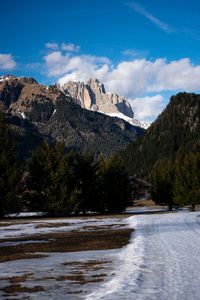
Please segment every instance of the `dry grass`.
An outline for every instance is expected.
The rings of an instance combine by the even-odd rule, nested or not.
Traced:
[[[22,244],[14,246],[0,247],[0,262],[4,262],[10,260],[44,257],[46,256],[35,254],[35,252],[73,252],[77,251],[100,250],[113,249],[120,248],[126,245],[130,238],[132,230],[130,229],[114,229],[112,230],[93,231],[83,232],[76,232],[56,233],[52,233],[36,235],[31,236],[32,241],[38,241],[38,243]],[[0,241],[5,242],[11,241],[15,242],[24,241],[29,241],[30,237],[24,237],[26,238],[14,239],[3,239]],[[47,243],[40,243],[40,240],[47,240]]]
[[[24,282],[29,278],[33,277],[33,273],[30,273],[26,274],[19,276],[14,276],[9,278],[9,280],[11,284],[15,284]]]
[[[10,222],[0,222],[0,227],[4,227],[12,225],[12,223]]]
[[[57,280],[60,281],[70,281],[75,284],[84,285],[90,283],[95,283],[102,282],[104,276],[99,275],[87,277],[82,274],[74,274],[72,275],[64,275],[57,277]]]
[[[71,225],[73,223],[62,222],[64,223],[47,223],[39,224],[34,227],[38,228],[56,228],[60,227],[67,226]]]
[[[32,253],[20,253],[19,251],[15,252],[16,251],[9,253],[9,250],[7,253],[3,251],[1,251],[2,249],[1,247],[0,249],[0,263],[2,263],[8,261],[18,260],[22,259],[26,259],[43,258],[48,257],[48,255]],[[2,248],[7,248],[8,247],[4,247]]]
[[[37,292],[44,291],[44,287],[40,286],[30,287],[21,286],[20,284],[13,284],[7,287],[1,288],[1,290],[5,292],[10,294],[19,293],[27,293],[25,292],[32,293]]]

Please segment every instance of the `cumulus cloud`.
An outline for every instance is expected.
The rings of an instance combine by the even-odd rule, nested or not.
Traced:
[[[137,98],[133,100],[130,100],[131,105],[133,109],[135,118],[144,121],[151,121],[153,117],[154,118],[158,116],[158,114],[160,114],[164,108],[165,105],[163,96],[158,94],[158,95],[153,96],[151,97],[147,96],[142,98]]]
[[[11,70],[15,69],[16,65],[16,63],[12,55],[10,54],[0,54],[0,70],[5,71],[7,70]]]
[[[145,59],[137,59],[129,61],[125,61],[121,62],[115,66],[112,66],[111,62],[105,57],[100,57],[88,55],[81,55],[71,56],[60,51],[54,51],[44,57],[48,76],[60,77],[58,81],[62,84],[70,80],[79,81],[86,81],[90,78],[97,78],[104,83],[108,91],[114,91],[128,98],[142,97],[149,93],[159,93],[165,91],[183,90],[188,91],[196,91],[200,90],[200,65],[193,65],[189,59],[187,58],[169,62],[165,59],[157,59],[153,61]]]
[[[81,47],[72,43],[67,43],[69,44],[63,43],[61,45],[61,49],[66,51],[73,52],[78,52],[80,48]]]
[[[89,55],[71,56],[67,54],[64,54],[60,51],[54,51],[44,57],[46,67],[48,76],[60,76],[65,75],[58,81],[63,83],[69,80],[76,80],[87,81],[91,77],[102,79],[105,75],[105,74],[109,72],[109,66],[110,62],[108,58]]]
[[[78,52],[80,48],[81,47],[72,43],[61,43],[61,44],[53,42],[49,42],[45,44],[45,47],[48,49],[59,51],[74,52]]]
[[[108,58],[89,55],[78,55],[67,53],[60,51],[53,51],[44,57],[46,69],[48,76],[56,78],[61,85],[68,81],[82,81],[87,82],[91,78],[96,78],[103,82],[108,92],[115,92],[131,100],[132,105],[136,115],[140,119],[147,119],[151,116],[153,117],[160,113],[164,106],[164,101],[160,93],[168,91],[200,91],[200,65],[193,65],[189,58],[172,61],[167,61],[166,59],[160,58],[153,61],[145,59],[134,59],[127,61],[123,61],[114,66]],[[154,97],[145,97],[150,94]]]
[[[144,59],[140,59],[131,61],[127,61],[120,63],[112,70],[107,75],[107,82],[109,89],[115,90],[119,89],[122,94],[128,97],[132,96],[137,97],[146,94],[150,92],[156,92],[179,90],[188,90],[186,91],[199,90],[200,88],[200,65],[194,66],[188,58],[179,60],[168,62],[164,59],[156,59],[155,61],[151,61]]]
[[[59,48],[59,44],[57,43],[55,43],[49,42],[45,44],[45,47],[49,49],[55,50]]]

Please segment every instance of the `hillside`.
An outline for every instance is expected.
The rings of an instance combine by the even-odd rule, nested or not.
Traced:
[[[78,105],[69,97],[64,94],[55,86],[47,86],[39,84],[32,78],[8,76],[4,76],[0,78],[0,107],[6,117],[6,121],[11,124],[18,141],[19,150],[23,156],[29,156],[30,153],[42,140],[47,139],[51,142],[60,141],[64,141],[67,150],[73,149],[76,151],[88,151],[94,153],[96,157],[101,154],[105,156],[115,153],[124,148],[132,141],[142,134],[144,130],[117,118],[112,118],[100,113],[87,110],[82,108]]]
[[[172,96],[170,102],[164,111],[150,127],[146,132],[147,133],[135,142],[131,143],[121,154],[124,161],[130,174],[135,174],[139,176],[146,177],[156,161],[161,158],[174,158],[178,151],[200,151],[200,95],[189,93],[180,93],[175,96]]]
[[[115,93],[109,92],[107,94],[104,84],[97,79],[90,79],[87,83],[81,82],[69,81],[63,84],[58,84],[57,87],[67,96],[71,97],[75,103],[79,104],[83,108],[93,111],[100,112],[112,117],[117,117],[126,121],[132,125],[146,129],[151,125],[148,123],[142,123],[134,118],[134,113],[128,100],[121,96]]]

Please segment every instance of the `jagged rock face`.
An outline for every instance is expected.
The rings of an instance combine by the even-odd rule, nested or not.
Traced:
[[[107,114],[120,112],[130,118],[133,118],[134,115],[131,107],[128,101],[121,96],[113,93],[106,93],[104,85],[96,79],[91,79],[85,84],[82,82],[74,82],[70,81],[59,87],[65,94],[71,96],[81,107],[95,111],[103,112]]]
[[[60,141],[64,141],[67,149],[73,149],[77,151],[89,151],[97,156],[101,154],[107,156],[120,150],[125,147],[138,136],[145,132],[141,129],[137,128],[118,118],[114,118],[88,110],[83,109],[72,100],[72,98],[63,93],[57,86],[46,86],[39,84],[32,78],[20,78],[11,76],[0,77],[0,107],[3,111],[6,117],[7,122],[15,126],[15,131],[20,134],[20,146],[24,152],[30,152],[43,140],[47,139],[51,142]],[[77,96],[88,98],[88,102],[84,102],[84,108],[91,106],[91,97],[88,89],[84,89],[84,84],[80,85],[73,86]],[[100,95],[103,91],[103,87],[101,87]],[[28,157],[27,153],[23,154]]]
[[[92,104],[91,99],[87,86],[82,82],[69,82],[65,84],[65,86],[60,89],[68,96],[72,97],[76,103],[80,105],[83,108],[90,109],[90,108]]]

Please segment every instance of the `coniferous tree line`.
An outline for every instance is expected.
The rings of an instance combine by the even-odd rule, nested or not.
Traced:
[[[165,159],[161,159],[156,162],[150,173],[149,178],[153,186],[151,192],[152,200],[154,200],[156,204],[168,205],[170,211],[174,207],[191,206],[191,210],[195,210],[196,205],[200,205],[200,152],[187,153],[181,152],[177,154],[177,155],[175,160]]]
[[[121,151],[121,156],[124,162],[126,162],[126,168],[130,175],[136,175],[142,178],[146,178],[156,162],[158,160],[165,158],[174,160],[179,152],[189,153],[190,151],[195,152],[200,151],[200,95],[189,93],[180,93],[175,96],[172,96],[170,102],[165,109],[148,129],[144,135],[138,138],[134,142],[130,143],[126,149]]]
[[[11,133],[4,121],[3,115],[0,113],[0,216],[2,216],[6,213],[10,212],[14,212],[20,209],[20,201],[18,195],[20,187],[19,183],[21,174],[20,167],[17,161],[16,156],[16,152],[15,145],[12,138]]]
[[[89,211],[101,213],[110,213],[123,211],[130,202],[131,192],[129,178],[121,161],[117,156],[113,156],[106,160],[102,156],[97,162],[91,154],[80,154],[73,152],[66,153],[64,143],[59,143],[51,145],[46,141],[39,146],[32,154],[31,158],[23,165],[19,163],[15,146],[12,137],[12,133],[1,116],[0,121],[0,217],[12,212],[27,211],[41,211],[46,212],[51,215],[63,215],[85,213]]]
[[[31,157],[24,165],[20,164],[18,159],[15,145],[11,131],[5,123],[1,114],[0,119],[0,215],[1,217],[8,213],[23,211],[43,211],[53,215],[61,215],[85,213],[89,211],[101,213],[110,213],[123,211],[130,202],[131,198],[131,190],[129,178],[120,159],[115,155],[106,160],[102,157],[97,161],[89,154],[78,154],[74,152],[66,153],[65,148],[63,143],[58,143],[54,145],[50,145],[46,141],[33,152]],[[200,152],[196,151],[189,153],[182,150],[178,152],[175,159],[159,159],[154,165],[150,173],[149,179],[153,186],[151,193],[154,201],[158,204],[168,205],[170,210],[174,206],[180,206],[191,205],[193,210],[200,201]]]

